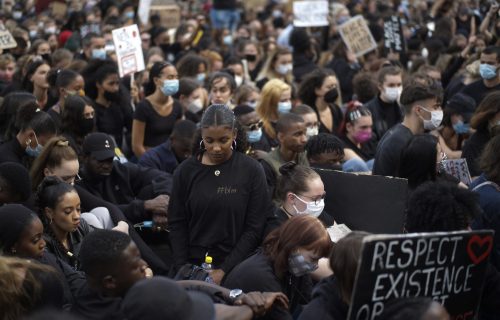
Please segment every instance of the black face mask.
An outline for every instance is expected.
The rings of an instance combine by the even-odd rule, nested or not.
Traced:
[[[104,94],[104,98],[108,101],[112,102],[116,102],[120,100],[120,95],[119,91],[115,92],[105,91]]]
[[[324,97],[324,101],[327,103],[335,103],[338,97],[338,92],[337,88],[333,88],[326,93]]]
[[[257,56],[255,55],[247,54],[246,56],[245,54],[245,59],[249,62],[255,62],[257,58]]]
[[[95,118],[90,118],[92,119],[82,119],[81,122],[80,128],[80,132],[82,135],[86,135],[91,132],[93,131],[95,124]]]

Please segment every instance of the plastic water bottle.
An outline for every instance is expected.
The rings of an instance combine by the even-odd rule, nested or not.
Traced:
[[[210,275],[210,273],[212,269],[212,258],[211,256],[207,256],[205,257],[205,261],[201,266],[208,274],[205,280],[205,282],[211,283],[215,283]]]

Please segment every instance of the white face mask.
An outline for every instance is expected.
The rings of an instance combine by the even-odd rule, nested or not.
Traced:
[[[241,76],[235,75],[235,77],[234,77],[237,87],[239,87],[243,82],[243,77]]]
[[[424,129],[432,131],[433,130],[437,129],[440,125],[442,121],[443,117],[443,112],[442,110],[438,110],[430,111],[424,108],[421,108],[424,110],[430,113],[431,113],[431,119],[429,120],[423,119]]]
[[[196,113],[202,110],[203,108],[203,103],[201,99],[195,99],[188,105],[187,110],[193,113]]]
[[[318,135],[319,131],[319,128],[316,126],[310,126],[312,127],[307,127],[306,131],[306,135],[308,139],[309,139],[314,136]]]
[[[296,211],[296,215],[301,215],[306,214],[310,215],[314,217],[318,217],[323,211],[325,206],[324,199],[322,199],[318,201],[307,202],[301,199],[301,198],[294,194],[295,197],[302,202],[307,206],[305,210],[303,211],[299,211],[295,205],[293,205],[294,210]]]
[[[292,71],[293,67],[293,65],[291,64],[279,64],[276,68],[276,70],[279,74],[284,75],[285,75],[290,71]]]
[[[384,97],[390,102],[394,102],[398,100],[400,96],[402,91],[402,87],[400,86],[398,87],[390,87],[384,88]]]

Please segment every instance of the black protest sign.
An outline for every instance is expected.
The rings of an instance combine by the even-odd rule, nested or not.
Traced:
[[[346,225],[352,230],[361,230],[373,233],[401,233],[403,229],[404,213],[407,196],[407,180],[403,179],[380,176],[365,175],[361,175],[330,170],[316,169],[321,177],[325,187],[326,194],[325,205],[325,211],[331,214],[337,223]]]
[[[391,16],[384,21],[384,44],[385,48],[390,49],[396,52],[405,52],[405,45],[404,38],[402,33],[402,29],[401,22],[400,18],[396,16]]]
[[[489,230],[465,231],[445,233],[420,233],[401,235],[377,235],[369,236],[364,239],[362,255],[355,282],[348,319],[353,320],[378,320],[386,302],[407,297],[429,297],[443,304],[452,319],[474,319],[476,314],[485,278],[489,255],[493,245],[493,232]]]

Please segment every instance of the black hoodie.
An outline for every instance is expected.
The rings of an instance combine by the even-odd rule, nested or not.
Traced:
[[[298,319],[299,320],[315,319],[316,320],[341,320],[347,318],[349,306],[342,300],[338,283],[334,275],[333,275],[321,280],[315,287],[312,294],[312,300],[304,308]]]

